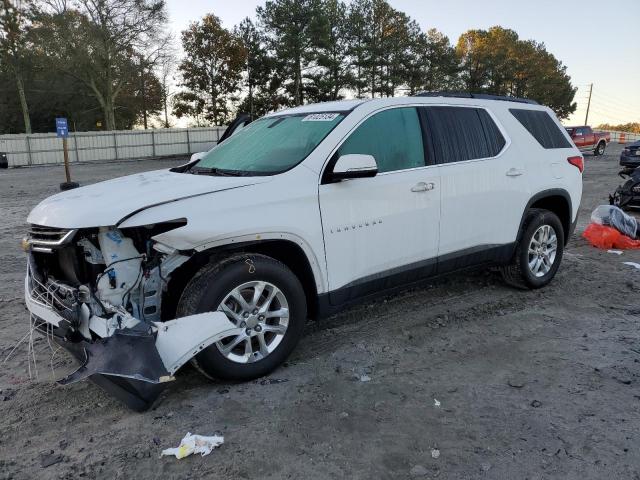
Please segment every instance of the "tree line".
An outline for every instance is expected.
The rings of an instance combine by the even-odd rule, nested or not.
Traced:
[[[254,17],[245,19],[233,28],[226,29],[213,13],[191,23],[179,36],[184,54],[178,61],[171,47],[173,40],[167,32],[166,8],[161,0],[0,0],[0,132],[50,131],[55,115],[67,115],[79,130],[128,128],[153,122],[158,126],[170,126],[170,114],[193,119],[200,125],[228,123],[237,112],[248,112],[254,117],[285,107],[344,98],[384,97],[415,94],[420,91],[460,91],[529,97],[551,107],[563,119],[576,110],[575,93],[565,66],[538,42],[520,39],[515,31],[496,26],[486,30],[471,30],[462,34],[455,45],[437,29],[422,30],[416,21],[383,0],[354,0],[348,3],[338,0],[269,0],[257,8]]]
[[[597,126],[596,128],[601,130],[605,130],[625,132],[640,134],[640,123],[636,122],[631,122],[624,124],[614,124],[604,123]]]

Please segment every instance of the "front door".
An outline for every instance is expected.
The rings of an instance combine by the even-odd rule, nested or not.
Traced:
[[[320,185],[319,195],[325,245],[331,304],[339,304],[373,292],[416,280],[435,272],[439,233],[440,207],[440,180],[438,167],[425,165],[423,137],[417,108],[402,107],[381,111],[366,119],[341,145],[336,155],[355,154],[369,154],[376,159],[379,173],[375,177],[348,180]]]
[[[582,150],[585,148],[586,142],[585,135],[585,131],[581,128],[577,128],[573,137],[574,144],[575,144],[577,148]]]

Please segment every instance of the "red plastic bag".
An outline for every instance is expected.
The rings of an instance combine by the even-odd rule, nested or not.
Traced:
[[[609,226],[600,225],[595,223],[590,223],[584,231],[583,236],[592,246],[603,249],[640,249],[640,240],[635,240],[623,234],[614,228]]]

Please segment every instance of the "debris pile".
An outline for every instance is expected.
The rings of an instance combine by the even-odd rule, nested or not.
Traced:
[[[591,222],[584,231],[583,236],[592,246],[603,249],[640,249],[640,235],[638,221],[633,217],[627,214],[617,207],[610,205],[600,205],[593,212],[591,216]]]

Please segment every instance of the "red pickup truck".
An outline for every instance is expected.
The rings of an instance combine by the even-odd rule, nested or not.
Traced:
[[[607,145],[610,141],[610,134],[607,132],[595,132],[588,126],[578,126],[574,127],[566,127],[566,129],[578,149],[584,152],[591,151],[595,156],[603,155]]]

